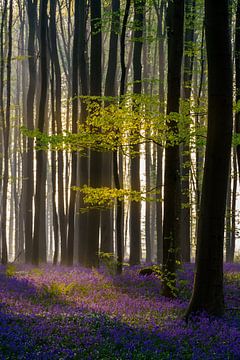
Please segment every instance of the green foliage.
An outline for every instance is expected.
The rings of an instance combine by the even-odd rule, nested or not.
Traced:
[[[177,283],[178,292],[178,296],[180,299],[187,300],[191,297],[192,292],[192,288],[193,287],[189,286],[189,280],[185,279],[179,279]]]
[[[100,264],[104,265],[108,271],[110,275],[115,275],[117,270],[117,265],[118,263],[116,258],[114,254],[115,253],[111,253],[99,252],[99,256]]]
[[[180,113],[171,113],[167,116],[160,112],[161,104],[158,96],[152,96],[127,94],[123,97],[109,97],[81,96],[81,101],[85,103],[88,116],[85,122],[78,125],[78,133],[74,134],[65,130],[62,134],[50,134],[42,133],[37,129],[31,131],[24,127],[21,128],[23,135],[36,139],[36,149],[57,151],[61,150],[68,151],[76,151],[85,157],[89,149],[103,152],[108,151],[121,151],[129,156],[137,156],[135,144],[143,144],[147,142],[153,142],[161,146],[173,146],[181,144],[190,144],[190,149],[196,147],[205,145],[206,139],[206,127],[199,124],[196,126],[194,118],[196,114],[205,113],[205,106],[199,107],[194,106],[192,101],[181,101],[181,109]],[[117,199],[121,201],[129,200],[134,201],[156,201],[156,195],[159,191],[153,190],[147,193],[143,191],[139,192],[134,190],[109,188],[105,187],[99,188],[93,188],[86,185],[80,188],[75,187],[74,190],[80,191],[83,195],[85,206],[81,211],[87,211],[92,208],[108,208],[114,206]]]
[[[42,133],[37,129],[31,131],[24,127],[21,128],[23,135],[36,139],[36,149],[43,149],[77,151],[83,153],[90,148],[99,151],[108,151],[119,150],[126,152],[130,155],[136,155],[133,149],[134,145],[152,141],[157,144],[161,145],[173,146],[181,143],[192,142],[199,138],[201,142],[206,140],[206,126],[195,126],[193,116],[197,113],[205,111],[205,109],[197,107],[186,101],[181,101],[181,113],[172,113],[167,116],[159,111],[160,103],[158,96],[134,95],[128,94],[122,98],[116,97],[82,97],[82,101],[86,104],[88,116],[86,122],[79,124],[77,134],[66,131],[60,134],[55,134],[49,135]],[[169,130],[169,122],[177,124]],[[107,106],[103,106],[103,102],[107,103]]]
[[[48,305],[60,303],[65,304],[68,302],[68,296],[70,296],[77,293],[79,295],[84,296],[88,295],[88,294],[90,290],[90,285],[88,284],[80,284],[76,282],[72,282],[68,284],[66,284],[62,282],[53,282],[50,284],[46,284],[42,286],[39,290],[37,294],[38,295],[31,300],[34,302],[40,302],[44,305],[48,306]]]
[[[44,273],[45,272],[41,269],[39,268],[35,268],[31,270],[30,273],[31,273],[38,276],[42,276]]]
[[[24,55],[17,55],[19,56],[12,57],[12,61],[15,60],[19,61],[23,61],[27,60],[32,56]]]
[[[54,299],[65,294],[66,288],[65,284],[63,283],[58,283],[54,282],[49,285],[44,285],[42,289],[42,292],[43,296],[46,296]]]
[[[225,273],[224,274],[224,278],[225,282],[230,284],[232,283],[236,283],[236,284],[240,285],[240,274],[237,272],[227,272]]]
[[[186,286],[188,282],[189,281],[181,280],[178,283],[178,287],[176,284],[176,273],[172,273],[167,270],[166,267],[158,265],[153,265],[148,267],[147,267],[140,270],[139,274],[145,275],[149,275],[154,274],[161,282],[166,284],[170,289],[171,290],[174,297],[176,297],[179,295],[186,297],[189,296],[189,292]],[[179,266],[181,265],[181,261],[176,261],[176,265]]]
[[[12,277],[16,275],[16,267],[12,264],[8,264],[6,267],[6,276],[8,277]]]
[[[86,206],[80,210],[82,211],[86,211],[92,208],[96,209],[96,207],[101,208],[107,208],[112,207],[117,199],[121,201],[128,200],[137,202],[142,201],[156,201],[156,198],[154,196],[159,191],[153,190],[148,192],[138,191],[127,189],[120,189],[104,187],[95,188],[85,185],[82,187],[73,187],[73,190],[80,191],[83,195],[83,199]]]

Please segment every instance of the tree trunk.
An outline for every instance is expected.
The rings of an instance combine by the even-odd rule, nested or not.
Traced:
[[[56,153],[53,149],[51,152],[51,178],[52,184],[51,188],[52,194],[52,212],[53,222],[54,244],[55,244],[54,248],[53,265],[56,265],[58,261],[59,247],[59,227],[57,210],[56,201],[56,171],[57,173],[56,164]],[[52,123],[52,134],[55,134],[56,129],[55,128],[55,94],[54,90],[55,86],[54,67],[52,62],[52,64],[51,69],[52,67],[51,88],[51,101]],[[51,57],[52,55],[52,48],[51,50]],[[52,229],[49,230],[52,232]]]
[[[117,273],[121,274],[122,270],[122,264],[124,256],[124,202],[118,199],[117,198],[116,207],[115,223],[116,239],[117,265]],[[120,62],[121,68],[120,91],[120,101],[125,93],[125,79],[126,75],[125,56],[125,46],[126,28],[129,15],[130,7],[130,0],[127,0],[126,2],[120,38]],[[121,182],[122,168],[121,166],[122,162],[122,158],[116,149],[113,153],[113,176],[116,189],[121,189]]]
[[[238,0],[237,4],[236,21],[235,45],[235,63],[236,83],[236,102],[237,104],[240,100],[240,1]],[[236,134],[240,134],[240,114],[238,111],[235,115],[235,128]],[[239,184],[240,182],[240,145],[237,145],[236,150],[237,159],[239,174]]]
[[[111,30],[109,50],[108,66],[107,70],[105,88],[105,97],[116,97],[116,75],[117,65],[118,43],[118,35],[120,26],[120,0],[112,0],[112,11]],[[107,209],[101,212],[101,252],[113,252],[113,213],[112,209]],[[113,164],[113,156],[112,152],[103,153],[102,180],[102,186],[105,186],[111,188],[112,184]],[[108,99],[105,104],[107,107],[108,103]]]
[[[90,4],[91,16],[91,48],[90,71],[90,96],[101,96],[102,74],[101,58],[102,52],[102,36],[100,20],[101,20],[101,0],[91,0]],[[90,211],[88,217],[88,233],[87,252],[86,256],[87,266],[98,266],[99,237],[100,217],[100,211],[95,209]],[[101,186],[102,153],[90,149],[90,167],[89,182],[90,186],[97,188]]]
[[[6,229],[7,221],[7,196],[9,176],[9,147],[10,125],[10,116],[11,94],[11,70],[12,48],[12,28],[13,6],[13,2],[14,1],[10,0],[9,5],[8,33],[8,44],[7,67],[7,94],[6,111],[5,120],[3,128],[4,140],[4,164],[3,183],[2,206],[2,224],[1,222],[2,230],[2,255],[1,260],[2,264],[6,264],[8,262],[7,239]]]
[[[184,262],[190,262],[190,246],[191,242],[190,233],[190,228],[191,224],[190,219],[190,169],[191,163],[190,146],[188,138],[186,143],[182,146],[181,163],[181,211],[180,234],[180,248],[181,260]],[[183,86],[183,99],[189,103],[189,107],[190,109],[191,93],[192,83],[193,63],[194,57],[193,53],[194,33],[195,7],[195,0],[186,0],[186,21],[185,34],[184,63]],[[190,125],[186,123],[185,130],[187,134],[190,132]]]
[[[89,83],[88,66],[86,58],[87,46],[86,21],[87,23],[87,5],[86,1],[81,1],[80,6],[80,25],[81,27],[79,37],[80,44],[79,57],[79,68],[81,88],[81,93],[84,97],[89,95]],[[78,216],[78,224],[79,228],[78,239],[78,260],[80,264],[84,264],[86,261],[86,241],[88,238],[88,212],[80,212]],[[79,186],[88,185],[89,169],[89,165],[88,150],[86,150],[86,154],[83,156],[79,155],[78,163],[79,169]],[[81,114],[80,119],[81,123],[85,124],[87,117],[87,108],[85,100],[81,98]],[[84,208],[83,196],[80,192],[79,197],[79,204],[80,208]]]
[[[163,232],[163,265],[165,273],[163,285],[163,295],[170,297],[175,296],[175,284],[176,260],[178,256],[180,241],[179,236],[180,226],[180,171],[179,144],[172,145],[167,139],[165,154],[164,198],[164,209]],[[168,24],[168,83],[167,106],[167,115],[179,112],[180,86],[181,80],[181,68],[183,49],[183,33],[184,11],[184,2],[181,0],[175,0],[168,4],[168,12],[167,16]],[[174,133],[178,138],[178,132],[175,120],[169,119],[168,130]]]
[[[138,1],[136,0],[134,2],[134,23],[135,27],[134,32],[134,39],[133,62],[133,93],[139,95],[141,94],[142,86],[142,69],[141,58],[143,43],[143,23],[144,18],[143,17],[145,4],[145,0]],[[135,201],[131,201],[130,206],[130,265],[140,264],[141,242],[141,202]],[[137,154],[130,158],[130,167],[131,189],[136,191],[140,191],[140,154],[139,156],[140,147],[138,144],[134,145],[132,150]],[[137,109],[135,106],[135,112]]]
[[[50,3],[50,28],[51,50],[51,54],[54,67],[55,81],[55,105],[53,109],[56,123],[57,127],[57,133],[60,134],[62,133],[61,105],[61,72],[58,54],[57,48],[56,27],[56,0],[52,0]],[[63,255],[63,262],[65,263],[64,257],[66,254],[66,226],[65,207],[64,194],[63,173],[64,169],[63,156],[63,152],[58,150],[57,157],[57,161],[58,165],[57,169],[58,191],[58,211],[59,223],[61,242],[61,252]]]
[[[27,97],[27,126],[29,130],[34,130],[34,102],[36,87],[36,65],[35,42],[36,29],[37,15],[37,0],[28,0],[27,4],[28,20],[29,27],[28,44],[28,55],[29,77],[29,85]],[[25,231],[25,260],[28,264],[31,260],[32,254],[33,218],[33,198],[34,192],[33,157],[33,139],[29,138],[27,139],[26,170],[26,179],[23,186],[23,193],[25,193],[26,200],[24,213],[25,213],[24,219]]]
[[[40,5],[40,58],[41,80],[41,90],[39,107],[38,124],[38,129],[42,132],[44,131],[45,117],[45,112],[47,97],[48,78],[47,67],[47,12],[48,0],[41,0]],[[43,211],[42,207],[43,205],[42,198],[44,193],[45,181],[44,150],[40,149],[42,150],[37,150],[36,159],[36,183],[35,206],[34,231],[33,240],[32,262],[35,266],[39,264],[40,257],[40,242],[45,240],[40,238],[41,221],[45,221],[41,218]],[[37,145],[41,147],[41,142],[38,141]]]
[[[193,293],[187,313],[187,317],[194,312],[204,310],[211,315],[222,315],[224,311],[223,282],[223,255],[224,223],[226,204],[227,187],[228,181],[232,134],[232,71],[231,48],[229,29],[229,12],[227,0],[219,0],[217,8],[213,2],[209,0],[205,0],[206,43],[207,47],[208,69],[208,127],[206,151],[199,220],[195,280]]]
[[[78,108],[78,94],[79,54],[79,43],[80,21],[80,2],[77,0],[75,0],[75,13],[74,36],[73,44],[72,67],[72,132],[77,134]],[[73,150],[72,155],[72,166],[71,183],[70,198],[68,218],[68,229],[67,252],[67,263],[70,267],[73,263],[74,239],[75,215],[76,196],[76,192],[71,187],[76,186],[77,176],[77,152]],[[62,263],[64,263],[64,254],[62,254]]]
[[[157,199],[156,208],[156,221],[157,243],[157,263],[162,265],[163,259],[163,206],[162,202],[163,192],[162,185],[163,187],[163,148],[158,145],[157,148],[157,168],[156,183],[156,187],[159,192]],[[163,15],[164,11],[164,1],[161,1],[160,10],[155,2],[154,4],[157,15],[158,21],[158,30],[159,42],[158,46],[159,66],[159,93],[160,107],[159,109],[161,113],[165,113],[164,101],[165,97],[164,85],[165,83],[165,56],[164,52],[165,30],[165,22],[163,23],[164,19]]]

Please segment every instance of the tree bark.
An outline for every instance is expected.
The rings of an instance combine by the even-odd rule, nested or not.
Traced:
[[[39,108],[38,121],[38,129],[42,132],[44,131],[46,103],[47,99],[48,76],[47,69],[47,12],[48,0],[41,0],[40,5],[40,58],[41,80],[41,88]],[[40,239],[41,219],[44,221],[42,218],[43,210],[43,206],[42,197],[44,193],[45,181],[44,150],[40,149],[42,150],[37,150],[36,159],[36,183],[35,206],[34,231],[33,240],[32,262],[35,266],[39,264],[40,248],[40,240],[44,242],[44,239]],[[38,141],[37,145],[41,146],[41,142]]]
[[[112,0],[112,10],[111,31],[109,49],[108,67],[107,70],[105,88],[105,97],[116,97],[116,74],[117,66],[118,44],[118,35],[120,27],[120,0]],[[107,209],[101,212],[101,252],[113,252],[113,213],[112,209]],[[102,179],[102,186],[105,186],[111,188],[112,184],[113,164],[113,152],[107,152],[103,154]],[[106,107],[108,103],[108,99],[105,104]]]
[[[223,255],[224,223],[226,204],[227,187],[228,181],[232,134],[232,70],[231,47],[229,28],[229,12],[227,0],[220,0],[217,7],[209,0],[205,0],[206,43],[207,47],[208,71],[208,128],[204,170],[199,220],[196,265],[195,279],[193,293],[187,312],[187,317],[192,313],[203,310],[212,315],[222,315],[224,311],[223,280]]]
[[[156,187],[159,192],[158,199],[156,206],[156,221],[157,243],[157,263],[162,265],[163,259],[163,206],[162,202],[163,192],[163,148],[158,145],[157,148],[157,164]],[[165,92],[164,88],[165,82],[165,56],[164,52],[165,32],[164,9],[164,1],[161,1],[160,9],[158,9],[159,5],[154,2],[155,9],[157,14],[158,22],[158,30],[159,42],[158,46],[159,66],[159,95],[160,105],[159,109],[161,113],[165,113],[164,98],[165,100]]]
[[[73,44],[72,67],[72,132],[77,134],[78,108],[78,95],[79,91],[78,87],[79,61],[79,43],[80,21],[80,2],[77,0],[75,0],[75,13],[74,36]],[[76,186],[77,176],[77,152],[73,150],[72,155],[72,167],[71,182],[70,199],[68,217],[68,227],[67,250],[67,263],[70,267],[73,263],[74,239],[75,216],[76,196],[76,192],[71,187]],[[62,258],[62,262],[64,262],[64,258]],[[61,255],[64,256],[64,254]]]
[[[50,3],[50,31],[51,49],[52,61],[54,66],[55,92],[54,116],[55,117],[54,122],[56,121],[57,131],[58,135],[62,133],[61,103],[61,90],[61,72],[58,53],[57,47],[56,28],[56,0],[52,0]],[[65,263],[64,257],[66,254],[66,223],[65,210],[64,191],[63,174],[64,170],[63,153],[62,151],[58,151],[57,156],[57,162],[58,164],[57,169],[58,191],[58,211],[59,223],[61,242],[61,251],[63,263]]]
[[[27,98],[27,126],[29,130],[34,130],[34,103],[36,87],[36,65],[35,42],[36,33],[37,11],[37,0],[28,0],[27,4],[28,22],[29,26],[28,43],[28,55],[29,77],[29,84]],[[26,179],[23,185],[23,191],[25,194],[26,199],[25,208],[24,224],[25,226],[25,260],[27,263],[31,262],[32,252],[33,221],[33,204],[34,186],[33,163],[33,139],[29,138],[27,139],[26,170]]]
[[[189,139],[187,139],[185,144],[182,145],[181,164],[181,210],[180,233],[180,257],[183,262],[190,262],[191,247],[190,228],[191,224],[190,219],[190,172],[191,160]],[[194,55],[193,54],[194,31],[195,9],[195,0],[187,0],[185,4],[186,10],[186,23],[185,32],[184,63],[183,86],[183,99],[188,102],[190,108],[192,82],[193,66]],[[190,126],[187,122],[185,129],[186,133],[189,134],[190,130]]]
[[[145,0],[135,0],[134,3],[134,39],[133,62],[133,93],[139,95],[141,94],[142,88],[142,69],[141,58],[143,43],[143,33],[144,15]],[[141,244],[141,202],[131,201],[130,206],[130,265],[140,264]],[[135,153],[134,157],[130,157],[130,170],[131,174],[130,177],[131,189],[133,190],[140,191],[140,154],[139,156],[140,147],[137,143],[132,149]],[[137,111],[135,104],[135,111]]]
[[[175,296],[175,284],[176,260],[178,257],[180,241],[180,223],[180,170],[179,143],[172,144],[167,140],[165,155],[164,195],[164,209],[163,232],[163,268],[165,273],[163,285],[163,295],[170,297]],[[168,28],[168,83],[167,106],[167,115],[179,112],[180,87],[181,81],[181,69],[183,50],[183,33],[184,11],[184,2],[181,0],[173,0],[168,6],[167,22]],[[168,131],[172,132],[178,137],[177,125],[175,120],[170,119],[168,123]]]
[[[87,47],[87,36],[86,32],[87,14],[87,4],[85,0],[80,2],[80,29],[79,40],[80,44],[79,55],[79,69],[81,88],[81,96],[89,96],[89,71],[86,57]],[[78,224],[79,228],[78,239],[78,259],[79,263],[84,264],[86,261],[86,241],[88,237],[88,212],[80,212],[78,216]],[[83,156],[79,155],[78,163],[79,169],[79,186],[87,185],[89,176],[89,164],[88,149]],[[86,101],[84,98],[80,100],[81,102],[81,109],[80,120],[83,125],[86,122],[87,116],[87,108]],[[80,208],[84,208],[83,196],[80,192],[79,197],[79,204]]]
[[[100,21],[101,19],[101,0],[91,0],[90,4],[91,16],[91,47],[90,70],[90,95],[99,97],[101,96],[102,82],[102,68],[101,64],[102,44],[102,34]],[[87,252],[86,256],[87,266],[98,266],[99,237],[100,217],[100,210],[94,209],[89,211],[88,220],[88,233]],[[97,188],[101,186],[102,153],[90,149],[90,167],[89,182],[90,186]]]
[[[1,260],[2,264],[6,264],[8,261],[7,238],[6,230],[7,220],[7,196],[9,176],[9,147],[10,125],[10,118],[11,112],[10,108],[11,102],[11,70],[12,48],[12,29],[13,7],[13,2],[14,1],[10,0],[9,5],[8,33],[8,45],[7,66],[6,64],[7,70],[7,83],[6,85],[7,89],[6,111],[5,120],[3,128],[4,140],[4,164],[3,183],[2,206],[2,212],[1,216],[2,216],[1,220],[2,232],[2,255]]]

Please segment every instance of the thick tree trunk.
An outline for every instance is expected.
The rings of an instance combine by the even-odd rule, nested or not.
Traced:
[[[227,0],[219,0],[217,8],[213,2],[209,0],[205,0],[205,12],[207,55],[208,61],[208,129],[206,151],[200,210],[198,233],[196,268],[194,287],[193,293],[187,313],[187,317],[191,313],[203,310],[212,315],[222,315],[224,311],[223,282],[223,254],[224,224],[228,178],[229,172],[229,165],[231,150],[232,128],[232,71],[231,48],[229,29],[229,12]]]
[[[180,241],[179,230],[180,232],[180,169],[179,144],[171,145],[167,139],[165,154],[164,198],[164,209],[163,232],[163,264],[165,273],[163,287],[163,293],[165,296],[172,297],[174,296],[176,264],[176,260],[178,256]],[[184,2],[181,0],[175,0],[168,5],[168,84],[167,107],[167,115],[179,112],[180,87],[181,79],[181,68],[183,49],[183,33],[184,11]],[[178,132],[175,120],[170,119],[168,125],[169,131],[174,133],[177,138]]]

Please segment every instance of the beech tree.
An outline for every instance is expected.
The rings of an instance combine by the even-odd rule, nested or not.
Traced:
[[[80,19],[80,2],[77,0],[75,0],[75,7],[74,28],[74,32],[72,62],[72,132],[77,134],[78,121],[79,107],[78,95],[79,97],[79,78],[78,80],[79,72],[79,41]],[[76,224],[75,221],[76,197],[76,191],[71,187],[76,186],[77,176],[77,152],[73,150],[72,155],[72,162],[71,166],[72,170],[71,177],[71,183],[70,198],[68,216],[68,226],[67,249],[67,263],[70,267],[73,263],[74,243],[74,229]],[[62,261],[64,264],[64,254],[62,254]]]
[[[10,0],[9,4],[8,29],[8,46],[7,65],[6,63],[7,71],[7,82],[6,86],[7,98],[5,118],[2,123],[3,125],[4,152],[4,169],[3,176],[2,209],[1,217],[2,247],[2,253],[1,260],[2,264],[7,264],[8,260],[7,237],[6,226],[7,228],[7,195],[9,176],[9,150],[10,128],[10,116],[11,94],[11,74],[12,42],[12,31],[13,9],[13,2],[14,1]],[[6,16],[7,10],[3,11],[3,21],[4,19],[4,13]]]
[[[37,144],[40,148],[36,154],[36,184],[35,203],[35,207],[34,228],[33,241],[32,262],[35,266],[39,264],[40,256],[40,241],[45,239],[46,234],[40,234],[41,225],[41,221],[45,221],[43,207],[45,203],[45,177],[44,160],[45,156],[44,151],[41,147],[42,143]],[[41,18],[40,27],[40,59],[41,81],[41,87],[39,107],[38,118],[38,129],[42,132],[44,131],[45,119],[45,110],[47,99],[48,78],[47,65],[47,29],[48,25],[47,20],[47,12],[48,0],[41,0],[40,5],[40,20]],[[45,237],[41,240],[41,235]],[[44,196],[44,202],[41,200]]]
[[[109,48],[108,68],[107,69],[105,87],[105,97],[116,97],[117,93],[117,88],[116,79],[117,71],[118,49],[118,36],[120,28],[120,0],[112,0],[111,11],[112,9],[111,30]],[[113,231],[113,214],[112,209],[108,209],[101,212],[101,252],[113,252],[113,241],[112,237]],[[103,154],[102,171],[102,186],[112,187],[113,169],[113,152],[107,152]],[[108,105],[109,101],[106,101],[106,105]]]
[[[205,0],[205,15],[206,37],[208,68],[208,128],[204,170],[198,229],[198,236],[196,260],[196,269],[193,294],[187,312],[187,317],[194,312],[204,310],[211,315],[222,315],[224,311],[223,280],[223,257],[224,223],[227,190],[231,149],[232,131],[232,73],[231,44],[229,26],[229,2],[226,0],[219,0],[217,8],[211,0]]]
[[[135,0],[134,3],[134,39],[133,62],[133,93],[139,95],[141,94],[142,86],[142,69],[141,58],[143,42],[143,16],[144,12],[145,0]],[[141,202],[131,201],[130,206],[130,264],[133,265],[140,263],[141,241],[141,230],[140,221],[141,215]],[[134,156],[130,158],[131,184],[131,189],[133,190],[140,191],[140,171],[139,144],[133,146]],[[136,104],[132,106],[136,106]]]
[[[191,254],[190,246],[191,236],[190,232],[191,228],[190,199],[190,172],[191,162],[190,145],[188,140],[181,148],[182,151],[181,158],[181,213],[180,230],[181,260],[185,262],[190,262]],[[194,0],[187,0],[185,3],[185,21],[184,54],[184,67],[182,96],[184,100],[188,102],[188,106],[190,110],[193,69],[194,53],[193,47],[195,31],[194,33],[194,24],[196,13],[196,5]],[[190,124],[186,124],[186,130],[189,134],[190,131]]]
[[[177,252],[179,252],[180,238],[180,166],[179,143],[173,144],[167,142],[165,153],[164,197],[163,241],[163,260],[164,278],[163,295],[170,297],[174,296]],[[170,116],[179,112],[179,107],[181,80],[181,69],[183,50],[183,33],[184,11],[184,2],[181,0],[174,0],[168,4],[167,24],[168,30],[168,75],[167,114],[170,118],[167,125],[169,132],[173,132],[178,138],[178,130],[176,120]]]
[[[37,17],[37,0],[27,0],[27,10],[29,26],[28,43],[28,55],[29,77],[29,84],[27,98],[27,126],[29,130],[34,130],[34,104],[36,88],[36,49],[35,49]],[[26,262],[30,262],[32,255],[32,247],[33,225],[33,203],[34,187],[33,164],[33,139],[29,138],[27,140],[26,171],[26,178],[23,185],[25,197],[25,210],[24,214],[25,230],[25,258]]]
[[[100,97],[102,93],[102,46],[101,15],[101,1],[97,0],[95,1],[91,0],[90,6],[91,12],[91,46],[90,69],[90,95],[93,96]],[[90,211],[88,217],[88,234],[86,254],[86,264],[89,266],[97,266],[98,262],[100,219],[100,211],[95,209]],[[89,176],[90,182],[90,186],[95,187],[101,187],[101,176],[102,154],[96,150],[90,149],[90,171]]]

